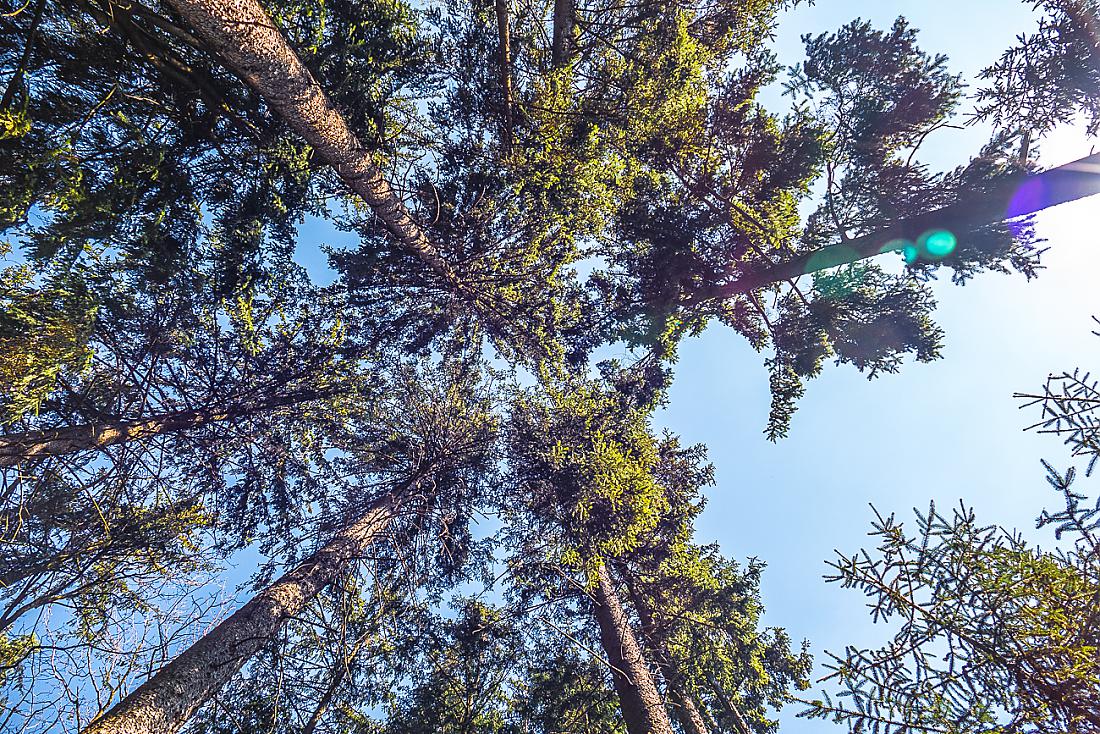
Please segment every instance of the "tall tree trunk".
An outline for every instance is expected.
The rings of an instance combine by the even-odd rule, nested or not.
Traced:
[[[681,675],[668,656],[666,646],[657,638],[657,630],[651,609],[646,599],[641,596],[633,582],[627,577],[627,586],[631,600],[638,614],[643,638],[647,648],[663,675],[674,714],[684,734],[707,734],[707,727],[702,714],[691,696],[686,693],[681,684]]]
[[[169,4],[193,27],[198,37],[214,52],[227,62],[230,69],[252,86],[274,111],[308,142],[354,192],[363,198],[400,245],[457,288],[457,277],[393,190],[367,150],[363,148],[341,114],[332,103],[257,0],[167,0]]]
[[[495,0],[495,7],[498,27],[500,79],[503,109],[503,138],[506,150],[510,152],[513,144],[513,99],[511,65],[510,22],[509,0]]]
[[[671,723],[649,667],[630,625],[606,566],[601,564],[597,573],[594,610],[600,629],[601,642],[612,668],[612,675],[623,715],[629,734],[672,734]]]
[[[255,654],[274,638],[288,619],[300,613],[320,591],[336,581],[352,562],[378,540],[398,514],[399,498],[394,494],[387,494],[372,504],[358,521],[348,526],[298,566],[272,584],[169,663],[105,714],[87,727],[82,734],[173,734]]]
[[[206,424],[225,421],[287,407],[326,396],[325,392],[313,392],[268,399],[252,405],[239,405],[174,411],[153,415],[146,418],[87,424],[4,435],[0,435],[0,468],[15,466],[21,462],[68,454],[84,450],[99,449],[126,442],[199,427]]]
[[[803,253],[776,264],[749,270],[730,283],[700,290],[691,296],[685,305],[689,306],[712,299],[723,299],[814,272],[867,259],[892,248],[891,242],[915,239],[931,229],[944,229],[961,236],[977,227],[1040,212],[1055,206],[1100,194],[1100,153],[1046,171],[1029,176],[1010,177],[989,192],[965,198],[957,203],[901,221],[885,229],[838,244]]]
[[[754,734],[748,724],[740,710],[726,694],[718,683],[710,678],[708,682],[713,693],[722,705],[730,719],[734,724],[740,734]]]
[[[346,676],[350,665],[366,642],[367,639],[365,635],[357,641],[353,649],[348,654],[343,655],[336,668],[332,671],[329,684],[326,688],[306,725],[302,728],[302,734],[313,734],[323,715],[327,711]]]
[[[10,78],[3,94],[0,98],[0,111],[6,111],[11,104],[22,80],[26,73],[27,67],[30,62],[39,26],[44,14],[45,0],[38,0],[20,61],[13,74]]]
[[[79,425],[45,430],[25,432],[0,436],[0,467],[11,467],[25,461],[67,454],[90,449],[101,449],[117,444],[197,427],[208,423],[227,420],[240,414],[227,411],[205,410],[189,410],[172,412],[141,419]]]
[[[575,12],[573,0],[555,0],[553,14],[552,63],[555,68],[567,65],[573,58],[575,47]]]

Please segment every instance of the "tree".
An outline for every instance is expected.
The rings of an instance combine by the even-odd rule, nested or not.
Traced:
[[[1076,476],[1072,469],[1062,475],[1046,464],[1049,481],[1066,502],[1065,510],[1040,517],[1038,525],[1057,524],[1056,534],[1070,533],[1069,549],[1045,552],[998,528],[979,525],[973,512],[962,506],[948,518],[931,506],[927,514],[917,513],[917,532],[910,535],[894,517],[877,515],[872,534],[881,542],[875,553],[842,556],[830,563],[836,573],[828,578],[867,594],[874,618],[901,622],[893,641],[877,651],[850,647],[830,664],[831,675],[851,704],[828,696],[813,702],[803,715],[831,719],[857,732],[868,726],[885,732],[942,731],[1092,732],[1100,730],[1100,667],[1095,652],[1100,633],[1095,609],[1100,595],[1096,510],[1080,507],[1084,497],[1071,488]]]
[[[745,567],[722,556],[716,545],[700,546],[693,541],[693,523],[704,508],[703,488],[713,483],[713,469],[706,461],[705,446],[683,447],[673,435],[665,435],[659,445],[659,459],[655,474],[669,501],[656,527],[634,548],[615,559],[613,566],[626,587],[630,603],[637,613],[638,629],[650,655],[660,669],[672,715],[687,734],[709,731],[766,732],[777,727],[767,708],[779,709],[792,699],[791,688],[805,688],[810,662],[805,643],[800,654],[792,652],[789,636],[780,628],[759,628],[762,609],[759,586],[764,565],[753,558]]]
[[[638,641],[607,566],[609,559],[633,546],[638,536],[653,524],[665,500],[651,473],[656,457],[654,441],[648,430],[647,408],[633,403],[633,396],[593,382],[567,379],[558,385],[548,386],[549,400],[524,396],[514,405],[508,432],[509,463],[513,471],[511,496],[527,498],[524,534],[537,527],[546,547],[537,561],[562,566],[573,574],[582,573],[581,587],[588,589],[590,610],[599,628],[599,639],[611,670],[627,730],[633,734],[671,732],[671,724],[647,660]]]
[[[782,436],[804,385],[831,356],[874,375],[898,370],[907,357],[935,359],[941,339],[926,281],[947,266],[961,282],[984,270],[1035,271],[1034,239],[1024,214],[1095,190],[1095,178],[1070,169],[1036,173],[1011,112],[985,111],[1003,127],[977,159],[943,175],[917,160],[923,141],[952,118],[962,88],[942,57],[925,53],[904,20],[883,32],[861,22],[806,40],[808,57],[791,76],[792,110],[783,118],[761,108],[757,92],[781,71],[765,44],[783,2],[449,2],[428,8],[388,0],[220,4],[204,1],[38,0],[0,15],[0,226],[24,259],[0,275],[0,391],[8,433],[0,439],[0,512],[13,538],[0,554],[10,670],[30,670],[48,645],[29,613],[76,599],[97,630],[69,648],[94,656],[111,623],[168,599],[166,590],[246,546],[264,554],[255,600],[151,679],[96,726],[135,726],[143,697],[162,701],[172,730],[222,686],[270,726],[291,726],[272,696],[244,697],[239,688],[296,652],[292,619],[313,598],[322,610],[351,563],[390,531],[411,546],[403,561],[431,569],[405,579],[434,604],[490,552],[472,539],[468,518],[492,506],[508,519],[504,543],[513,600],[547,604],[540,620],[612,664],[608,672],[552,670],[574,658],[534,658],[518,673],[493,640],[456,625],[438,640],[444,648],[476,649],[496,671],[463,680],[464,693],[492,691],[479,727],[505,729],[520,708],[544,723],[563,710],[590,728],[670,731],[670,708],[695,726],[768,729],[767,706],[781,704],[806,667],[780,632],[758,632],[757,567],[741,568],[690,542],[699,470],[648,425],[681,340],[719,318],[768,351],[774,399],[769,435]],[[1050,3],[1040,39],[1048,85],[1072,105],[1088,98],[1070,59],[1092,51],[1070,24],[1098,15],[1091,3]],[[327,252],[337,284],[317,288],[294,263],[298,223],[322,215],[359,241]],[[393,727],[455,711],[426,711],[445,680],[424,674],[394,708]],[[611,343],[647,350],[638,369],[591,378],[590,356]],[[538,376],[532,390],[497,392],[487,353]],[[353,668],[345,655],[302,723],[317,727]],[[509,401],[507,447],[494,454],[491,402]],[[911,261],[898,276],[866,260],[888,245]],[[1056,193],[1006,212],[1021,183]],[[435,387],[421,394],[408,386],[410,354]],[[506,486],[490,501],[481,490],[495,479],[500,457],[508,458]],[[799,208],[821,180],[823,205],[804,222]],[[619,695],[621,720],[607,711],[611,688]],[[217,659],[220,674],[200,685],[204,667]],[[495,617],[488,607],[468,608],[470,619]],[[179,647],[165,640],[156,653],[164,660]]]
[[[339,580],[351,563],[379,541],[404,514],[413,518],[413,527],[424,531],[429,519],[437,515],[452,521],[462,513],[445,507],[463,507],[484,477],[491,443],[492,420],[485,415],[475,387],[468,381],[438,384],[439,394],[426,391],[432,384],[416,385],[424,376],[407,373],[389,409],[397,426],[382,424],[378,443],[364,445],[350,459],[363,465],[358,471],[378,484],[357,487],[343,514],[345,524],[300,564],[260,592],[234,614],[188,648],[84,730],[90,733],[178,731],[202,704],[219,689],[322,590]],[[469,379],[469,373],[460,369],[450,376]],[[452,532],[444,518],[443,530]],[[327,518],[331,524],[339,518]]]
[[[511,572],[519,586],[518,599],[576,600],[579,611],[588,606],[600,629],[600,643],[611,671],[628,732],[672,730],[668,711],[688,733],[692,726],[709,728],[704,716],[735,730],[769,731],[775,724],[766,718],[765,706],[779,707],[788,700],[787,686],[802,684],[810,660],[790,654],[788,637],[780,630],[759,631],[759,563],[744,572],[719,556],[716,549],[692,546],[692,521],[702,509],[701,488],[713,480],[701,448],[681,448],[674,436],[654,437],[648,421],[655,395],[647,362],[630,370],[604,364],[606,383],[570,380],[548,386],[550,401],[537,401],[524,396],[516,402],[507,431],[511,481],[516,483],[505,497],[517,527],[509,531],[522,551],[513,559]],[[513,498],[524,498],[521,515]]]
[[[1094,0],[1040,0],[1033,5],[1043,11],[1037,32],[1019,37],[1018,44],[1006,51],[999,61],[983,71],[982,76],[989,84],[979,91],[978,98],[983,104],[978,111],[979,119],[990,119],[1001,128],[1016,131],[1027,140],[1040,137],[1061,123],[1069,122],[1077,110],[1086,114],[1091,135],[1100,130],[1100,105],[1097,101],[1100,88],[1100,46],[1091,28],[1100,13],[1100,8]]]
[[[826,578],[867,595],[874,620],[899,620],[900,626],[892,642],[878,650],[849,647],[842,656],[834,655],[827,680],[834,680],[851,704],[828,697],[815,701],[800,715],[832,719],[857,732],[868,726],[883,732],[1019,731],[1024,732],[1100,731],[1100,660],[1097,656],[1100,626],[1100,502],[1089,509],[1086,495],[1075,488],[1076,469],[1060,472],[1044,460],[1048,483],[1058,492],[1065,508],[1040,514],[1036,527],[1054,526],[1055,545],[1052,551],[1028,544],[1021,535],[978,523],[975,513],[961,504],[949,517],[931,505],[926,513],[916,512],[916,533],[909,533],[893,515],[884,518],[876,509],[872,535],[880,542],[874,553],[864,551],[829,562],[835,573]],[[1088,376],[1067,373],[1049,378],[1044,395],[1016,395],[1042,407],[1042,421],[1034,426],[1065,436],[1074,456],[1088,456],[1087,476],[1092,473],[1097,455],[1090,416],[1095,408]]]
[[[380,170],[356,138],[343,117],[333,106],[324,92],[258,2],[240,1],[232,6],[200,0],[174,0],[171,5],[198,33],[212,52],[225,59],[232,70],[250,84],[281,118],[297,131],[350,188],[363,198],[400,245],[420,258],[424,263],[454,286],[455,275],[395,194]]]
[[[415,655],[417,623],[423,620],[423,610],[403,592],[401,575],[388,573],[383,562],[354,565],[344,579],[325,589],[247,664],[238,676],[214,696],[187,726],[189,731],[220,734],[272,731],[303,733],[355,730],[372,707],[387,700],[396,671],[405,669],[405,662]]]
[[[1040,406],[1041,410],[1040,420],[1027,429],[1063,437],[1065,445],[1069,446],[1074,457],[1088,457],[1088,473],[1091,473],[1100,454],[1100,419],[1097,414],[1100,409],[1100,384],[1089,372],[1078,369],[1050,375],[1041,393],[1018,393],[1013,396],[1023,401],[1022,407]],[[1100,332],[1093,332],[1099,337]]]
[[[64,374],[43,399],[36,414],[22,415],[13,426],[26,429],[2,437],[0,512],[5,537],[0,553],[0,628],[36,635],[45,647],[113,647],[110,630],[134,618],[134,609],[152,609],[169,587],[196,581],[233,550],[256,540],[270,551],[293,549],[306,505],[332,496],[334,468],[326,453],[344,445],[370,413],[376,378],[369,375],[360,350],[346,343],[338,322],[325,312],[326,296],[311,289],[295,289],[287,277],[282,294],[269,300],[261,295],[208,307],[198,293],[127,300],[122,286],[100,308],[87,340],[90,366],[78,373]],[[73,618],[72,625],[46,624],[51,609],[55,619]]]

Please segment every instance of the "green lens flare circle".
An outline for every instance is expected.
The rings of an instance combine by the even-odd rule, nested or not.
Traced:
[[[941,259],[951,254],[956,248],[958,244],[958,239],[953,233],[947,230],[930,230],[919,238],[918,243],[921,254],[931,259]]]

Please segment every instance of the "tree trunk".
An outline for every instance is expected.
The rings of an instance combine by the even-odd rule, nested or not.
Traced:
[[[10,78],[0,102],[0,112],[6,111],[11,104],[22,80],[26,73],[26,69],[30,62],[40,23],[43,17],[45,4],[44,0],[38,0],[20,61],[13,74]]]
[[[966,198],[958,203],[899,222],[883,230],[795,256],[781,263],[749,270],[730,283],[700,290],[689,298],[685,305],[689,306],[713,299],[720,300],[814,272],[863,260],[891,250],[900,249],[891,243],[906,240],[914,241],[930,229],[944,229],[961,236],[977,227],[1031,214],[1065,203],[1100,194],[1100,153],[1035,175],[1011,177],[991,192]]]
[[[573,0],[555,0],[553,14],[552,59],[553,67],[558,68],[566,65],[573,59],[575,44],[575,25]]]
[[[510,152],[513,144],[513,117],[512,113],[513,101],[511,64],[509,0],[495,0],[495,7],[498,27],[500,76],[503,108],[503,138],[505,149]]]
[[[634,584],[628,578],[627,585],[631,600],[638,614],[643,638],[650,653],[664,676],[674,714],[684,734],[707,734],[707,727],[703,717],[694,700],[683,689],[680,683],[681,676],[671,661],[663,644],[657,639],[655,622],[649,604],[638,592]]]
[[[321,590],[336,581],[352,561],[374,544],[395,518],[399,509],[399,498],[392,493],[374,502],[358,521],[347,527],[302,563],[254,597],[240,609],[192,645],[84,730],[83,734],[173,734],[255,654],[274,638],[288,619],[300,613]]]
[[[731,720],[733,721],[737,729],[740,734],[754,734],[739,709],[725,693],[717,682],[711,679],[708,682],[713,693],[720,702]]]
[[[162,414],[143,419],[71,426],[54,429],[25,432],[0,436],[0,468],[14,466],[24,461],[68,454],[89,449],[101,449],[117,444],[196,427],[261,410],[255,409],[246,411],[189,410]]]
[[[366,636],[359,639],[351,652],[343,656],[336,669],[332,672],[329,684],[322,695],[309,720],[302,730],[302,734],[313,734],[321,718],[328,709],[347,673],[350,665],[366,642]]]
[[[206,424],[224,421],[288,407],[327,396],[333,393],[321,391],[287,395],[265,400],[253,405],[238,405],[175,411],[153,415],[146,418],[87,424],[4,435],[0,435],[0,468],[15,466],[21,462],[68,454],[91,449],[101,449],[121,443],[199,427]]]
[[[210,49],[227,62],[230,69],[248,83],[286,123],[305,139],[355,193],[362,197],[401,246],[457,288],[457,277],[385,179],[368,151],[362,147],[340,112],[336,109],[257,0],[167,0],[169,4],[193,27],[197,35]]]
[[[620,602],[606,566],[601,564],[597,573],[594,610],[600,629],[601,642],[611,666],[613,679],[626,725],[629,734],[672,734],[671,724],[650,670]]]

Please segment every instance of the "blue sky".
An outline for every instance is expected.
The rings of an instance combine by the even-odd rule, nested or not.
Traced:
[[[900,373],[869,381],[852,368],[829,366],[822,377],[810,383],[788,438],[773,446],[762,435],[770,401],[764,361],[737,335],[718,325],[682,347],[670,404],[658,420],[690,442],[707,443],[719,477],[699,526],[700,540],[719,542],[728,557],[758,556],[769,564],[762,584],[768,624],[786,627],[795,639],[809,638],[819,662],[822,650],[879,643],[889,629],[871,624],[859,593],[823,583],[824,562],[837,548],[850,553],[867,543],[872,501],[881,511],[911,518],[913,506],[926,508],[930,499],[944,510],[964,499],[985,523],[1019,528],[1049,545],[1047,533],[1033,531],[1035,516],[1058,500],[1044,480],[1041,456],[1062,467],[1069,464],[1068,452],[1053,437],[1021,432],[1036,415],[1019,409],[1012,392],[1040,389],[1048,373],[1080,366],[1100,368],[1100,338],[1091,335],[1091,314],[1100,314],[1097,284],[1099,199],[1093,198],[1047,211],[1038,219],[1038,234],[1048,239],[1044,273],[1030,284],[1020,276],[984,275],[962,288],[937,282],[937,319],[947,334],[943,360],[930,364],[907,364]],[[884,28],[903,14],[919,29],[923,49],[948,54],[952,68],[970,80],[1036,21],[1027,4],[1006,0],[891,2],[822,0],[814,7],[799,7],[783,16],[775,44],[781,62],[794,63],[802,58],[801,34],[831,31],[859,15]],[[945,131],[927,142],[923,158],[940,169],[963,163],[986,140],[987,130]],[[1091,143],[1078,128],[1060,131],[1041,144],[1044,162],[1055,165],[1089,154]],[[839,732],[831,722],[796,720],[793,708],[783,714],[781,732]],[[784,102],[776,91],[767,97],[773,107]],[[1095,496],[1096,480],[1080,486]]]

